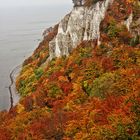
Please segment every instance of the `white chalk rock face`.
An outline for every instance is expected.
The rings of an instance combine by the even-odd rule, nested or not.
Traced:
[[[128,18],[124,23],[126,26],[128,30],[129,32],[130,30],[130,25],[132,24],[133,20],[133,14],[131,13]]]
[[[82,6],[78,7],[74,7],[71,13],[65,16],[59,24],[58,31],[58,32],[55,38],[51,41],[50,40],[49,46],[50,56],[50,60],[55,57],[59,57],[64,55],[68,56],[72,49],[76,47],[82,40],[86,40],[97,39],[99,40],[100,36],[100,24],[103,19],[104,19],[106,11],[110,3],[112,3],[112,0],[106,0],[98,2],[91,7],[86,7]]]

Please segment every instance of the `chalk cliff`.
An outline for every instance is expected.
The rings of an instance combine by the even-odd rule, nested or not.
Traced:
[[[103,19],[104,19],[106,11],[110,3],[111,5],[112,1],[113,0],[106,0],[104,1],[100,1],[89,7],[82,6],[74,7],[70,14],[66,15],[60,22],[58,28],[58,32],[57,34],[51,42],[50,40],[49,46],[50,60],[55,57],[59,57],[64,55],[68,56],[72,49],[76,47],[81,41],[85,40],[89,40],[98,39],[99,42],[100,38],[100,24]]]
[[[58,31],[56,35],[49,43],[49,59],[52,60],[52,58],[57,57],[64,56],[68,56],[71,52],[73,48],[76,48],[79,43],[84,40],[92,40],[97,39],[98,41],[98,46],[101,42],[100,41],[100,25],[104,18],[108,8],[113,2],[113,0],[105,0],[103,1],[99,1],[95,3],[91,6],[90,7],[82,6],[78,6],[73,8],[71,12],[64,17],[60,22],[58,26]],[[128,31],[133,32],[134,36],[139,35],[140,35],[140,27],[139,22],[140,18],[136,18],[138,19],[135,21],[133,19],[133,13],[128,14],[130,15],[126,15],[126,18],[123,23],[128,29]],[[132,25],[134,26],[137,24],[138,27],[132,29]]]

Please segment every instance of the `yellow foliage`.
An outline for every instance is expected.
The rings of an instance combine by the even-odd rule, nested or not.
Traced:
[[[19,113],[23,112],[25,108],[24,107],[23,105],[19,103],[17,106],[17,112]]]
[[[128,3],[132,3],[136,1],[137,0],[127,0]]]
[[[64,76],[59,76],[58,79],[60,81],[64,81],[68,82],[68,79]]]
[[[73,101],[69,101],[64,108],[64,109],[68,111],[72,111],[73,109],[73,105],[74,105]]]
[[[72,79],[75,77],[75,73],[70,73],[71,80]]]
[[[74,91],[79,91],[81,88],[79,84],[77,83],[73,83],[73,87]]]

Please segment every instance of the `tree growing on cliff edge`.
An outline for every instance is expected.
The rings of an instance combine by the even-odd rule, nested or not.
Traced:
[[[74,4],[74,6],[82,6],[83,4],[83,0],[72,0]]]
[[[90,6],[93,4],[98,2],[99,1],[104,1],[102,0],[72,0],[74,4],[75,8],[77,6],[83,6],[81,5]]]

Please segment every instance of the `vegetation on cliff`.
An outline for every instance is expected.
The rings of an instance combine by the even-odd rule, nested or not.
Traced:
[[[17,79],[17,88],[22,97],[18,105],[13,108],[8,112],[0,112],[0,140],[55,140],[94,140],[136,140],[140,139],[140,48],[139,35],[133,35],[122,22],[123,21],[128,18],[132,11],[135,13],[135,19],[139,18],[139,9],[137,1],[117,0],[108,8],[105,18],[102,22],[100,27],[101,33],[101,44],[97,45],[97,40],[84,41],[71,51],[73,52],[67,57],[63,56],[59,58],[55,58],[51,61],[47,61],[49,54],[49,42],[57,33],[58,26],[55,26],[52,32],[49,33],[40,44],[31,57],[25,61],[21,73]]]

